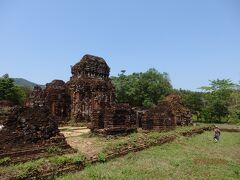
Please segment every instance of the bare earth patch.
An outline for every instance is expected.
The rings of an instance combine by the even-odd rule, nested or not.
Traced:
[[[66,138],[68,144],[75,149],[79,151],[88,157],[91,157],[95,155],[102,150],[102,145],[99,141],[99,138],[97,137],[91,137],[90,134],[90,129],[89,129],[85,127],[72,127],[68,126],[60,128],[62,134],[63,133]]]

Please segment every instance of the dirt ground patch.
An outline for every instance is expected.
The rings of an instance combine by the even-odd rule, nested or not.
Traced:
[[[62,133],[63,133],[66,138],[76,137],[81,135],[90,133],[90,129],[89,129],[86,127],[78,127],[64,126],[66,127],[61,127],[59,128],[61,132]]]
[[[66,138],[68,144],[73,148],[77,150],[82,153],[88,157],[91,157],[95,155],[102,150],[102,144],[100,140],[99,142],[99,137],[95,137],[91,136],[90,131],[91,130],[86,127],[73,127],[67,126],[59,128],[61,132],[62,133],[63,133]]]

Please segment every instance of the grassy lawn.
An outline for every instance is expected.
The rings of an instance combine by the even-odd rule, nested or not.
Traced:
[[[107,149],[123,145],[129,142],[134,143],[135,141],[142,140],[146,140],[158,138],[165,135],[171,135],[178,134],[182,132],[185,132],[196,128],[200,128],[206,126],[205,124],[202,124],[196,127],[192,126],[182,127],[177,127],[175,130],[166,132],[153,132],[155,131],[146,134],[141,132],[137,133],[133,133],[126,136],[110,137],[107,138],[98,136],[93,136],[89,133],[83,134],[78,136],[68,137],[67,138],[67,142],[75,149],[76,149],[82,153],[87,157],[89,157],[95,155],[104,150]]]
[[[212,140],[212,132],[205,132],[204,134],[193,137],[192,138],[180,137],[172,143],[150,148],[141,152],[136,153],[132,153],[124,157],[115,159],[107,163],[88,166],[85,170],[74,174],[68,174],[57,179],[240,179],[240,133],[228,133],[223,131],[221,141],[215,144]]]
[[[141,132],[137,133],[133,133],[126,136],[108,137],[108,138],[96,136],[92,136],[92,135],[88,133],[76,136],[73,131],[74,136],[67,137],[67,140],[70,145],[78,151],[78,153],[62,155],[57,155],[55,150],[60,151],[53,147],[49,149],[49,155],[53,156],[30,161],[24,163],[12,164],[11,159],[7,157],[0,159],[0,180],[4,177],[10,178],[12,177],[23,178],[28,177],[35,174],[44,172],[46,170],[50,170],[53,172],[62,167],[67,167],[69,163],[79,164],[79,161],[84,161],[84,157],[89,158],[87,157],[93,156],[104,160],[105,153],[110,151],[115,152],[122,148],[126,147],[135,146],[144,143],[149,143],[154,141],[167,135],[179,135],[179,133],[188,131],[194,129],[195,127],[190,126],[188,127],[177,127],[174,131],[162,132],[150,132],[146,134]],[[203,126],[199,126],[200,129]]]

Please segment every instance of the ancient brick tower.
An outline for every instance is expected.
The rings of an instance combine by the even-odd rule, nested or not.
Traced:
[[[110,69],[104,59],[96,56],[88,55],[84,55],[80,62],[71,67],[72,76],[67,84],[70,92],[71,98],[71,115],[73,119],[77,122],[90,121],[91,119],[92,113],[94,109],[104,109],[111,106],[115,100],[114,92],[114,88],[109,78]]]

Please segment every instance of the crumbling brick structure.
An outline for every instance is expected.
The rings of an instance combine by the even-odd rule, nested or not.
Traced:
[[[142,128],[145,130],[163,130],[174,129],[176,126],[175,117],[172,111],[171,112],[170,104],[167,102],[164,101],[160,103],[155,107],[151,108],[150,110],[146,111],[143,117],[142,124]]]
[[[89,55],[85,55],[80,62],[76,64],[71,68],[72,76],[70,80],[67,84],[71,95],[71,115],[73,119],[77,122],[87,122],[91,121],[91,116],[94,109],[103,109],[111,107],[114,101],[114,88],[109,76],[110,69],[104,59],[96,56]]]
[[[37,85],[33,87],[33,89],[25,104],[28,107],[39,106],[43,106],[44,104],[43,91],[41,87]]]
[[[34,106],[36,107],[15,107],[10,114],[3,124],[3,128],[0,131],[0,157],[3,157],[6,153],[22,151],[27,148],[29,153],[34,146],[38,149],[42,146],[48,145],[50,146],[54,145],[55,146],[59,146],[63,147],[70,148],[67,144],[63,135],[59,131],[57,122],[51,114],[48,108],[44,106],[40,107]]]
[[[136,122],[137,118],[135,113],[132,109],[128,104],[116,104],[111,107],[112,108],[100,109],[95,109],[92,114],[91,130],[94,132],[101,133],[107,135],[111,134],[126,133],[135,131],[137,129]]]
[[[188,125],[192,123],[192,116],[189,109],[186,108],[183,104],[181,100],[181,97],[173,94],[168,96],[161,102],[155,107],[147,111],[144,115],[142,126],[142,128],[147,130],[151,129],[158,130],[171,129],[175,127],[177,125]]]
[[[106,134],[114,134],[132,131],[136,130],[136,115],[128,104],[115,104],[115,90],[113,85],[109,77],[110,69],[104,59],[96,56],[89,55],[85,55],[80,62],[76,64],[71,68],[72,72],[72,76],[68,84],[69,91],[71,95],[71,112],[72,118],[79,122],[89,122],[89,126],[93,132],[96,132]]]
[[[66,122],[69,117],[70,113],[70,102],[71,104],[70,96],[67,91],[67,88],[65,82],[61,80],[54,80],[50,83],[47,83],[43,93],[44,103],[51,111],[53,115],[57,118],[58,122]]]
[[[170,107],[175,117],[176,123],[178,125],[188,125],[192,123],[192,115],[189,109],[185,106],[184,105],[180,96],[173,94],[172,94],[168,96],[163,100],[170,103]]]
[[[173,128],[177,125],[187,125],[191,123],[191,113],[183,104],[180,97],[175,95],[171,95],[169,96],[155,107],[147,111],[143,110],[135,110],[135,114],[132,109],[132,108],[125,104],[116,104],[115,99],[115,89],[109,77],[110,69],[104,59],[100,57],[89,55],[85,55],[78,63],[71,67],[72,78],[66,84],[60,80],[55,80],[47,84],[45,89],[43,90],[38,86],[35,87],[27,103],[27,105],[31,107],[38,106],[45,106],[49,108],[54,116],[58,119],[59,122],[66,122],[66,119],[72,119],[76,122],[89,122],[92,131],[104,130],[106,134],[111,133],[123,132],[126,131],[136,129],[136,125],[145,129],[166,129]]]
[[[14,103],[11,102],[6,100],[0,100],[0,127],[8,116],[9,114],[9,113],[14,106]]]
[[[54,80],[50,83],[47,83],[45,89],[43,89],[39,86],[35,86],[26,103],[26,106],[29,107],[39,106],[40,107],[44,106],[48,107],[59,123],[63,123],[67,121],[70,115],[70,104],[71,102],[67,87],[64,81],[60,80]]]

